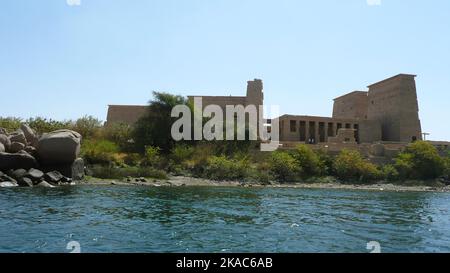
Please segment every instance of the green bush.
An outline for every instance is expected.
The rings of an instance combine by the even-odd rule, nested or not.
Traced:
[[[445,159],[445,168],[444,175],[449,176],[450,176],[450,154],[449,152],[449,157],[448,155]]]
[[[204,174],[207,178],[215,180],[241,180],[247,177],[249,166],[249,161],[245,158],[239,160],[237,159],[229,159],[224,156],[213,156],[208,159],[206,168]]]
[[[91,168],[92,176],[96,178],[107,179],[123,179],[127,177],[140,177],[162,179],[167,179],[167,175],[164,171],[155,169],[150,167],[145,168],[141,167],[129,167],[121,168],[109,166],[93,166]]]
[[[119,150],[117,145],[111,141],[105,140],[86,140],[82,142],[81,154],[88,164],[105,164],[118,163],[118,160],[116,156]]]
[[[375,165],[368,162],[364,160],[358,151],[344,149],[340,153],[334,160],[334,169],[338,178],[345,182],[350,181],[369,182],[381,178],[382,175]]]
[[[117,144],[122,152],[135,152],[138,150],[134,148],[134,143],[132,137],[132,127],[126,124],[119,123],[117,124],[106,125],[108,126],[103,127],[101,131],[102,135],[101,137]]]
[[[192,146],[182,145],[177,145],[172,149],[171,153],[171,157],[175,164],[181,164],[186,161],[192,158],[192,157],[194,153],[194,149]]]
[[[322,168],[320,160],[316,153],[312,149],[306,145],[302,144],[303,145],[298,145],[292,153],[292,155],[301,169],[304,177],[317,176],[321,174],[323,170],[320,168]]]
[[[213,156],[213,149],[211,145],[212,144],[200,144],[196,146],[195,146],[192,157],[182,163],[182,167],[192,174],[193,175],[198,177],[202,176],[205,170],[208,163],[208,159],[212,156]]]
[[[25,121],[19,118],[12,117],[2,118],[0,116],[0,128],[4,128],[11,132],[12,131],[19,129],[21,124],[24,123],[28,124],[32,128],[39,134],[53,131],[63,129],[73,129],[73,121],[56,121],[51,119],[41,118],[43,117],[30,118]]]
[[[65,129],[73,129],[74,123],[71,121],[57,121],[55,120],[38,117],[34,118],[30,118],[25,122],[38,133],[41,134],[58,130]]]
[[[145,149],[145,155],[143,163],[144,166],[150,166],[155,167],[159,165],[160,165],[161,158],[160,155],[160,149],[159,147],[147,146]]]
[[[417,141],[406,147],[406,149],[395,158],[395,166],[399,173],[401,179],[434,179],[444,174],[446,167],[445,159],[440,156],[437,149],[432,145],[423,141]]]
[[[277,181],[284,182],[293,182],[298,179],[299,176],[302,172],[302,170],[293,156],[286,152],[280,151],[276,151],[272,153],[270,160],[270,173]]]
[[[90,139],[95,137],[98,136],[102,127],[102,122],[99,120],[91,116],[84,116],[84,117],[77,119],[74,123],[71,129],[79,133],[83,136],[84,139]]]
[[[389,164],[388,165],[384,165],[382,168],[382,176],[388,181],[395,181],[399,180],[400,176],[400,175],[397,169],[393,165]]]
[[[0,128],[3,128],[7,130],[8,131],[13,131],[19,129],[22,122],[21,118],[7,117],[4,118],[0,117]]]
[[[315,151],[315,152],[319,159],[319,163],[320,175],[323,176],[328,176],[335,175],[333,168],[333,157],[329,155],[326,151],[322,150]]]
[[[124,163],[129,166],[137,166],[141,165],[142,157],[140,154],[136,153],[128,153],[130,154],[126,154],[126,155],[123,160],[124,160]]]

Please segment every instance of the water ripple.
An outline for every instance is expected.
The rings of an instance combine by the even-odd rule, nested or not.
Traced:
[[[67,252],[66,246],[69,241],[79,241],[83,252],[304,252],[367,252],[366,245],[368,241],[379,241],[384,252],[450,252],[450,195],[445,193],[403,193],[300,189],[258,189],[191,187],[179,188],[164,188],[101,186],[78,186],[53,189],[0,189],[0,252]]]

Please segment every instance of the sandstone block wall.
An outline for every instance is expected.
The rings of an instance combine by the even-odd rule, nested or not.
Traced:
[[[368,93],[363,91],[355,91],[353,92],[334,99],[333,114],[333,118],[354,119],[367,119],[368,103]]]
[[[419,118],[419,112],[414,75],[401,74],[369,86],[368,101],[368,113],[367,118],[370,120],[376,120],[381,123],[382,131],[382,141],[388,141],[409,142],[422,139],[421,125]]]

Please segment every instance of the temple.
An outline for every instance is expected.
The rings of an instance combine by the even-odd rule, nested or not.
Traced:
[[[383,154],[378,150],[397,150],[407,144],[422,139],[422,134],[415,80],[416,75],[400,74],[367,86],[368,91],[354,91],[334,99],[334,105],[331,117],[323,117],[303,115],[283,115],[277,118],[279,124],[280,148],[290,148],[302,143],[313,145],[323,149],[339,151],[345,148],[357,148],[362,151],[373,151],[373,144],[381,144],[375,154]],[[203,107],[214,104],[219,106],[224,110],[227,105],[254,105],[258,107],[264,103],[263,82],[259,79],[247,82],[247,91],[246,96],[200,96],[203,100]],[[146,106],[110,105],[108,111],[107,124],[122,123],[133,125],[145,112]],[[191,101],[195,96],[187,96]]]

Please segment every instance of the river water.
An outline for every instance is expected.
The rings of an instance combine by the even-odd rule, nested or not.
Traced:
[[[368,252],[367,243],[373,241],[379,243],[382,252],[450,252],[450,193],[406,193],[355,191],[348,190],[271,188],[181,187],[74,186],[51,189],[41,188],[0,188],[0,252],[70,252],[68,246],[75,246],[74,251],[90,252],[296,252]]]

